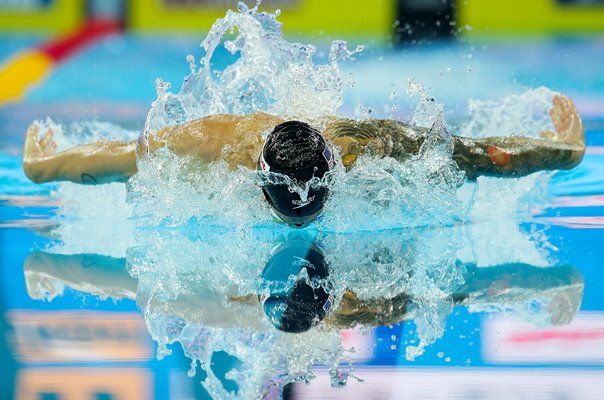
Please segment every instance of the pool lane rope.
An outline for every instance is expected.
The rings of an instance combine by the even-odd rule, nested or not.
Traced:
[[[0,66],[0,106],[7,104],[21,101],[29,89],[42,82],[51,72],[55,65],[82,49],[96,40],[111,34],[117,33],[122,30],[122,25],[119,21],[111,20],[90,20],[80,29],[72,34],[54,39],[34,48],[23,51],[15,55]]]

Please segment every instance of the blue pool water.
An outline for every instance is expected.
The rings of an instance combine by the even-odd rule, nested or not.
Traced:
[[[336,260],[342,248],[363,257],[362,249],[382,248],[397,254],[414,240],[434,244],[418,248],[447,256],[447,247],[454,247],[469,269],[475,263],[501,267],[488,277],[474,280],[475,287],[462,289],[477,296],[445,314],[443,332],[412,362],[405,357],[406,347],[418,344],[418,327],[412,319],[401,323],[339,332],[343,347],[358,349],[348,356],[361,383],[350,377],[346,388],[330,390],[327,366],[316,366],[317,378],[308,385],[297,383],[285,393],[292,398],[481,398],[598,399],[604,374],[604,104],[604,40],[563,40],[546,42],[441,44],[419,49],[370,49],[344,68],[356,75],[356,87],[346,93],[342,114],[351,115],[359,102],[374,109],[373,115],[392,114],[389,97],[396,90],[399,94],[395,115],[405,118],[413,104],[402,95],[408,76],[422,82],[444,106],[453,129],[464,118],[467,98],[492,99],[543,85],[572,96],[585,119],[587,152],[583,163],[574,170],[555,174],[546,188],[549,197],[527,216],[514,222],[519,233],[510,234],[498,221],[426,232],[414,232],[410,240],[406,232],[322,237],[326,256]],[[196,354],[204,342],[188,336],[193,331],[174,333],[185,346],[170,344],[173,353],[160,361],[156,358],[157,345],[150,335],[157,335],[159,325],[174,326],[140,314],[142,287],[157,275],[138,269],[136,251],[117,255],[130,245],[131,236],[117,231],[133,227],[127,217],[99,213],[88,225],[56,216],[62,199],[53,185],[32,186],[20,170],[22,135],[30,121],[48,116],[59,119],[99,118],[139,131],[155,94],[154,79],[158,76],[177,85],[188,70],[183,56],[197,49],[198,38],[158,38],[112,37],[58,66],[46,82],[32,91],[23,102],[0,108],[0,343],[0,398],[60,398],[67,393],[105,398],[208,398],[208,389],[198,383],[209,375],[199,367],[192,379],[186,375],[191,363],[184,353]],[[238,271],[251,279],[261,271],[273,245],[284,241],[281,235],[256,233],[249,247],[242,243],[217,251],[217,259],[247,255],[250,266]],[[146,232],[146,238],[164,243],[153,248],[158,258],[165,254],[187,259],[186,249],[213,245],[210,232],[167,233],[160,228],[157,234]],[[211,351],[210,372],[226,393],[243,391],[231,374],[247,361],[230,353],[229,343],[219,343]],[[43,264],[31,255],[57,246],[69,238],[67,253],[102,253],[114,257],[107,265],[72,268],[65,262]],[[354,288],[373,278],[383,282],[396,271],[363,269],[361,264],[339,279]],[[0,60],[35,43],[36,38],[0,38]],[[560,282],[550,283],[536,260],[561,268]],[[559,326],[544,325],[540,319],[556,314],[570,324]],[[236,324],[254,324],[252,313],[242,311],[245,321],[236,318]],[[217,343],[220,333],[211,330],[206,343]],[[175,264],[182,277],[191,272],[188,265]],[[553,292],[559,312],[547,310]],[[69,199],[76,195],[69,188],[58,191]],[[217,62],[229,63],[227,52],[218,55]],[[164,275],[167,283],[188,281]],[[500,293],[510,297],[499,303],[495,300]],[[454,271],[441,271],[443,282]],[[269,348],[265,358],[283,348]],[[581,275],[584,287],[574,287]],[[238,254],[227,253],[238,246]],[[253,369],[262,370],[260,361]]]

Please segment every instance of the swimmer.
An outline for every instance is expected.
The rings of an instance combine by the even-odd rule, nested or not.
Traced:
[[[23,166],[26,176],[34,182],[67,181],[85,184],[99,184],[111,182],[125,182],[137,172],[136,156],[143,157],[165,147],[178,156],[191,158],[205,164],[224,159],[232,169],[244,167],[283,174],[302,186],[314,177],[321,178],[335,164],[331,145],[339,149],[343,165],[348,169],[353,168],[358,156],[392,157],[401,162],[417,155],[429,132],[428,128],[412,126],[397,121],[377,119],[357,120],[333,118],[325,122],[322,132],[304,122],[288,121],[265,113],[257,112],[245,116],[213,115],[177,126],[164,128],[155,134],[132,142],[104,141],[79,146],[57,153],[52,130],[48,130],[41,139],[38,124],[33,123],[27,131],[24,149]],[[540,132],[541,139],[513,136],[474,139],[453,135],[453,159],[470,180],[480,176],[519,177],[543,170],[572,169],[580,163],[585,151],[584,131],[580,117],[571,98],[556,94],[550,114],[556,132]],[[262,186],[262,192],[277,219],[296,227],[303,227],[321,215],[329,193],[327,187],[311,188],[304,200],[285,183]],[[266,141],[262,135],[269,131]]]

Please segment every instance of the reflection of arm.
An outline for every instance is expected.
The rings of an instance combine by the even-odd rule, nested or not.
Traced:
[[[41,298],[45,294],[39,292],[48,290],[49,283],[57,281],[68,286],[72,289],[104,297],[121,298],[136,298],[137,280],[130,276],[126,270],[126,261],[122,258],[116,258],[94,254],[85,254],[67,255],[38,252],[34,252],[27,256],[24,265],[24,272],[29,295],[33,298]]]
[[[136,299],[141,308],[151,312],[158,312],[180,317],[190,322],[197,322],[208,326],[242,328],[261,330],[266,329],[264,318],[256,296],[232,296],[228,298],[222,294],[216,293],[201,285],[196,285],[189,288],[182,288],[178,297],[173,300],[161,301],[156,299],[148,300],[141,291],[137,293],[138,281],[127,273],[125,259],[91,254],[66,255],[40,252],[34,252],[27,256],[24,265],[24,271],[28,293],[33,298],[47,298],[45,293],[58,282],[75,290],[102,297],[110,297],[116,299],[125,298]],[[50,293],[50,298],[59,293]]]
[[[584,282],[582,274],[572,266],[537,267],[520,263],[514,263],[490,267],[477,267],[471,264],[465,265],[466,270],[465,283],[453,296],[456,302],[462,302],[468,306],[498,304],[505,306],[513,304],[536,300],[543,302],[547,305],[547,310],[542,309],[549,314],[551,323],[555,325],[569,324],[580,307],[584,289]]]
[[[139,294],[137,301],[140,307],[147,312],[175,316],[191,323],[199,324],[210,327],[247,329],[258,331],[263,331],[271,328],[267,322],[256,296],[236,297],[227,297],[222,293],[218,293],[204,287],[198,287],[182,290],[177,299],[169,300],[151,299],[150,301]]]
[[[458,263],[459,267],[466,269],[464,285],[457,290],[453,297],[462,301],[467,298],[493,298],[505,292],[523,293],[517,290],[521,289],[533,293],[564,286],[575,285],[583,286],[583,276],[577,269],[569,265],[546,267],[539,267],[522,263],[515,263],[505,264],[489,267],[478,267],[473,264],[463,264]]]
[[[508,304],[543,298],[551,298],[548,311],[551,315],[552,323],[556,325],[569,323],[580,306],[583,294],[584,283],[582,274],[572,266],[540,267],[520,263],[506,264],[490,267],[477,267],[472,264],[463,265],[459,262],[458,267],[466,269],[464,284],[449,295],[455,303],[462,303],[466,305],[495,303]],[[364,300],[359,299],[353,292],[346,290],[341,302],[331,315],[326,317],[327,323],[339,328],[348,328],[357,324],[371,326],[395,324],[405,320],[409,305],[415,300],[408,294],[402,293],[390,299],[381,298]]]

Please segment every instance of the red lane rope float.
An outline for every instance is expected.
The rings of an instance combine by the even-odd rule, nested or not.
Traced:
[[[118,20],[91,20],[75,33],[49,41],[35,48],[18,53],[0,67],[0,106],[12,102],[18,102],[23,98],[27,90],[39,83],[49,74],[55,65],[96,40],[113,33],[121,32],[123,26]]]

